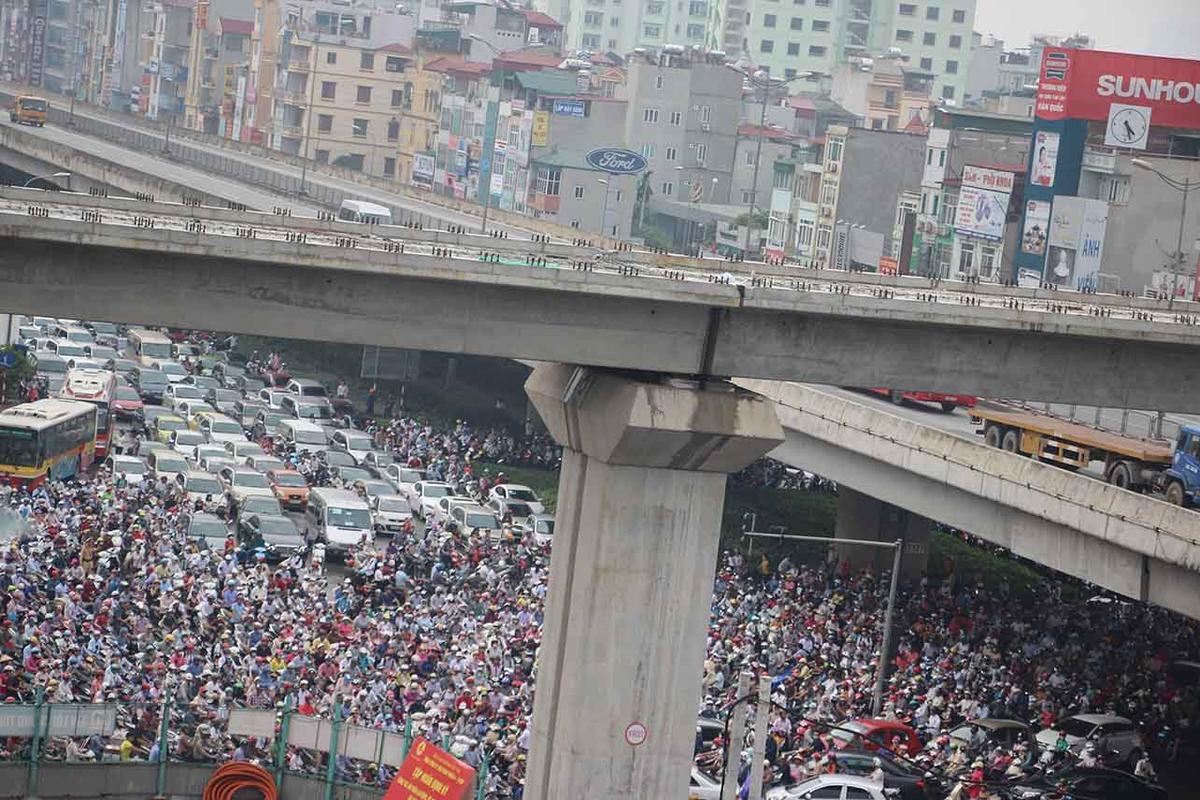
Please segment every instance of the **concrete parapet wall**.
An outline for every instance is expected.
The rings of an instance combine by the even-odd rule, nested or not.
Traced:
[[[805,467],[856,490],[930,518],[973,533],[1008,548],[1019,555],[1132,597],[1156,603],[1200,619],[1200,514],[1011,453],[1006,452],[803,385],[769,381],[738,380],[742,386],[777,401],[779,416],[790,438],[774,455],[792,464]]]

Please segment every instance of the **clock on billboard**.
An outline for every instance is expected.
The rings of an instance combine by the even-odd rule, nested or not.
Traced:
[[[1105,143],[1108,146],[1132,149],[1145,150],[1147,146],[1152,109],[1148,107],[1113,103],[1110,107],[1106,130]]]

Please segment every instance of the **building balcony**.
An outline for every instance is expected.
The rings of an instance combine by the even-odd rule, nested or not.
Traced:
[[[306,107],[308,104],[308,97],[307,93],[300,91],[294,91],[290,92],[285,92],[280,95],[283,102],[288,105]]]
[[[1081,165],[1083,169],[1104,174],[1117,174],[1118,160],[1115,152],[1107,152],[1089,148],[1084,151]]]
[[[311,68],[307,59],[292,59],[287,62],[289,70],[308,73]]]
[[[304,129],[303,125],[297,124],[292,124],[284,123],[281,127],[282,135],[289,138],[294,138],[298,139],[303,137],[304,133]]]

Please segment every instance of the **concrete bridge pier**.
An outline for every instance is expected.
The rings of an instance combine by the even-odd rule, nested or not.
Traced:
[[[525,796],[526,800],[661,798],[682,797],[688,784],[712,582],[714,577],[727,476],[777,446],[783,436],[772,402],[719,381],[700,387],[695,382],[541,363],[529,377],[525,389],[552,434],[564,447],[543,638],[540,651]]]
[[[841,485],[838,490],[838,505],[834,539],[853,539],[889,542],[904,540],[905,550],[901,565],[901,580],[905,582],[920,579],[926,571],[932,523],[930,519]],[[837,563],[847,562],[851,572],[870,568],[877,574],[892,569],[894,550],[862,545],[841,544],[834,547]]]

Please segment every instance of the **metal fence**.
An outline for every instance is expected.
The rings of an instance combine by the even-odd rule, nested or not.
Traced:
[[[1011,405],[1052,415],[1058,418],[1087,425],[1126,436],[1173,441],[1177,438],[1181,425],[1188,424],[1189,420],[1161,412],[1097,407],[1082,405],[1051,403],[1031,403],[1024,401],[1004,401]]]
[[[0,800],[22,797],[200,797],[209,774],[242,746],[245,757],[271,770],[282,796],[304,800],[378,800],[413,744],[414,734],[410,718],[403,731],[389,731],[303,714],[286,704],[280,709],[256,709],[233,706],[198,710],[194,702],[176,701],[170,696],[160,704],[58,704],[42,702],[0,705],[0,738],[8,760],[0,762]],[[489,766],[485,757],[477,770],[474,800],[484,800]],[[452,742],[446,736],[439,744],[450,751]]]

